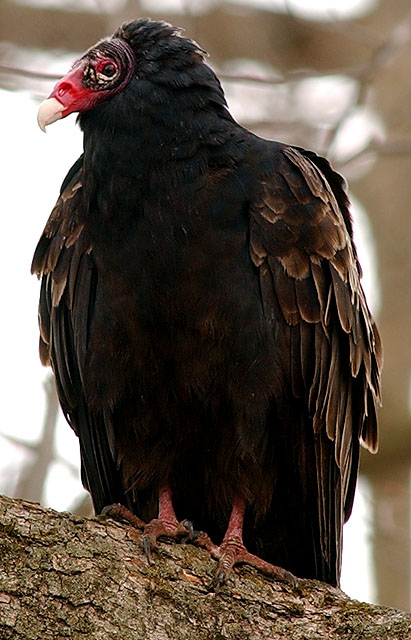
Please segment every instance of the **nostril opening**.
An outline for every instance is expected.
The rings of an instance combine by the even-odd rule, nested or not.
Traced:
[[[71,84],[69,83],[62,83],[58,89],[58,92],[57,92],[59,96],[63,96],[71,87]]]

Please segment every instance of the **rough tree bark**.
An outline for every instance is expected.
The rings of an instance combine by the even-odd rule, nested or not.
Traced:
[[[206,552],[191,545],[160,542],[154,565],[149,566],[138,542],[139,533],[127,526],[105,519],[85,519],[53,511],[25,501],[0,498],[0,637],[4,640],[91,639],[95,640],[184,639],[209,640],[242,639],[343,640],[366,639],[403,640],[411,638],[411,615],[392,609],[352,601],[339,590],[313,580],[300,580],[297,588],[271,581],[248,568],[236,569],[235,579],[216,593],[210,589],[215,563]]]

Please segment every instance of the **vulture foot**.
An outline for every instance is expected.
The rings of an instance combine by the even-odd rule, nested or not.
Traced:
[[[277,580],[288,583],[295,587],[297,584],[297,579],[293,574],[282,568],[274,565],[249,552],[244,545],[241,537],[235,536],[226,536],[220,546],[213,543],[207,534],[201,533],[195,540],[196,544],[207,550],[213,558],[218,559],[218,566],[213,581],[213,586],[216,591],[227,582],[231,575],[233,567],[240,564],[246,564],[252,566],[263,573]]]
[[[166,486],[159,491],[159,505],[158,516],[147,523],[142,520],[128,509],[119,503],[112,504],[107,506],[102,510],[102,514],[113,518],[119,520],[127,522],[133,527],[142,531],[141,537],[144,551],[149,563],[153,564],[151,552],[157,545],[157,540],[163,536],[180,541],[193,540],[200,534],[194,531],[192,523],[188,520],[178,521],[173,507],[170,488]]]
[[[245,511],[246,506],[244,501],[240,499],[236,499],[233,505],[226,533],[220,546],[214,544],[206,533],[196,536],[196,543],[206,549],[212,557],[218,560],[218,567],[213,581],[213,585],[216,591],[225,583],[227,582],[234,566],[240,564],[247,564],[254,567],[263,573],[281,581],[291,583],[294,587],[297,583],[297,579],[291,573],[280,567],[278,567],[250,553],[246,548],[243,542],[243,535],[242,531]]]

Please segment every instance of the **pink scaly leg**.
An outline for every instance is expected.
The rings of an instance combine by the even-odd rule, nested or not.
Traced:
[[[158,517],[146,524],[144,528],[142,537],[144,550],[150,564],[152,565],[151,550],[157,546],[157,540],[162,536],[176,539],[180,539],[184,537],[190,537],[192,534],[192,525],[189,521],[185,520],[178,522],[173,505],[170,485],[166,485],[159,490],[159,506]]]

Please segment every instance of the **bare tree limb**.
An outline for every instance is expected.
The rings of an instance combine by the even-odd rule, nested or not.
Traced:
[[[332,149],[336,141],[338,135],[344,125],[359,106],[365,104],[367,100],[369,88],[374,76],[378,73],[385,67],[393,63],[394,60],[411,40],[411,11],[404,16],[391,32],[384,43],[373,50],[370,61],[363,66],[362,70],[358,70],[357,75],[351,74],[359,80],[359,84],[356,96],[348,105],[346,109],[332,128],[327,133],[324,149],[325,155],[331,155]]]
[[[35,455],[24,464],[20,470],[19,479],[14,493],[25,500],[41,501],[44,492],[46,479],[50,465],[54,457],[54,438],[59,408],[56,390],[55,387],[54,376],[50,375],[45,380],[43,384],[46,396],[46,411],[41,436],[34,450]]]
[[[352,601],[339,590],[316,581],[300,580],[297,588],[271,581],[250,569],[237,569],[234,581],[216,593],[210,589],[215,565],[206,552],[191,545],[159,543],[154,565],[149,566],[140,548],[138,532],[115,522],[96,519],[84,519],[46,509],[32,503],[2,497],[0,504],[1,553],[0,592],[0,637],[5,640],[43,640],[49,638],[90,638],[94,640],[139,639],[163,640],[168,639],[269,639],[291,638],[295,640],[345,639],[402,640],[411,637],[411,615],[396,610]]]
[[[371,155],[384,156],[411,156],[411,137],[406,137],[408,138],[396,139],[396,138],[384,140],[385,141],[372,140],[367,146],[351,156],[343,162],[334,162],[335,166],[339,171],[348,173],[352,165],[359,160]]]
[[[0,65],[0,74],[4,74],[13,75],[44,80],[58,80],[60,77],[60,75],[54,73],[50,73],[38,71],[3,65]]]

